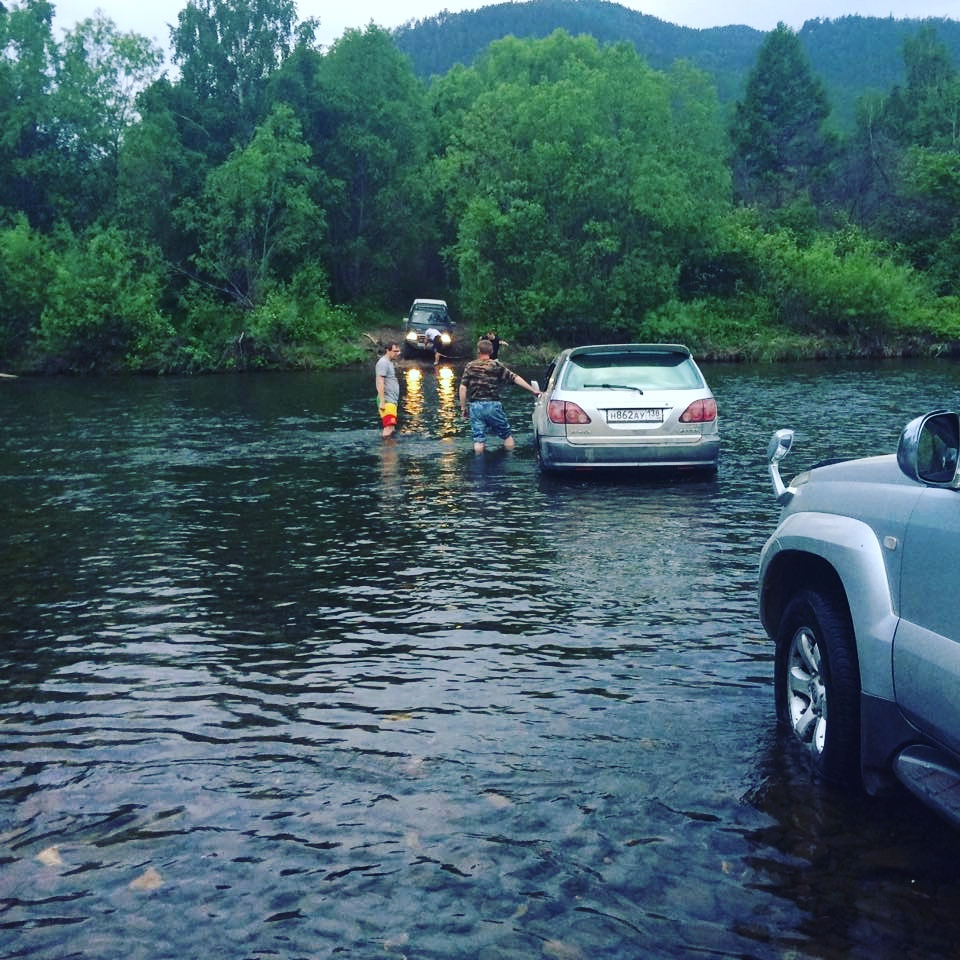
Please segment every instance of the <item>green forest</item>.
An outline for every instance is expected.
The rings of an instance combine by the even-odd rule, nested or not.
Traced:
[[[681,341],[703,358],[776,360],[798,357],[960,354],[960,74],[934,22],[916,22],[902,42],[902,80],[859,96],[849,125],[835,123],[830,95],[796,33],[783,25],[764,36],[734,98],[720,96],[715,78],[686,58],[656,68],[633,45],[560,30],[539,38],[497,38],[473,60],[425,78],[391,33],[375,26],[348,32],[326,49],[316,42],[317,21],[298,19],[294,0],[188,0],[179,15],[169,54],[97,13],[55,38],[49,1],[0,4],[0,373],[190,373],[253,368],[318,368],[368,359],[372,333],[394,329],[414,296],[443,297],[464,327],[490,328],[527,349],[587,342]]]

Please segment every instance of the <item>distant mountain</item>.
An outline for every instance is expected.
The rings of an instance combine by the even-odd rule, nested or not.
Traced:
[[[521,3],[505,2],[462,13],[443,12],[427,19],[407,23],[393,32],[398,47],[411,57],[417,74],[425,78],[445,74],[456,62],[469,66],[492,41],[511,35],[521,38],[543,38],[560,28],[573,35],[589,34],[603,44],[629,41],[654,68],[665,69],[678,58],[688,60],[714,78],[721,102],[729,103],[741,97],[744,83],[766,34],[744,25],[699,29],[677,26],[606,0],[529,0]],[[902,20],[850,16],[832,20],[810,20],[798,32],[813,68],[827,87],[838,126],[851,127],[857,99],[868,91],[886,91],[904,82],[903,41],[926,23],[934,26],[940,39],[960,63],[960,23],[950,19]]]

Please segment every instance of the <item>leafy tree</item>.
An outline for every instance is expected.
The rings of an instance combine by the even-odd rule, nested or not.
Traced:
[[[670,76],[652,70],[626,45],[601,49],[593,39],[557,33],[543,41],[504,40],[494,44],[471,78],[462,71],[438,82],[438,102],[449,104],[453,115],[441,118],[451,137],[437,168],[450,220],[459,226],[450,254],[459,274],[465,310],[482,322],[571,339],[602,335],[631,335],[647,312],[677,295],[677,281],[686,257],[704,252],[729,195],[714,93],[698,73],[682,66]]]
[[[200,196],[208,163],[201,153],[187,148],[182,141],[177,117],[171,107],[170,85],[164,79],[139,98],[143,118],[124,135],[118,158],[116,222],[126,231],[158,244],[168,260],[175,264],[185,263],[192,251],[195,240],[180,228],[171,213],[188,198]]]
[[[49,228],[59,215],[57,187],[68,170],[58,137],[54,96],[58,51],[52,35],[53,5],[45,0],[25,0],[20,6],[9,10],[0,5],[0,211],[24,212],[32,226]]]
[[[268,114],[267,90],[270,78],[280,67],[296,43],[309,41],[312,21],[297,30],[295,0],[190,0],[178,16],[178,24],[172,31],[173,59],[180,69],[180,89],[185,127],[184,144],[210,156],[215,163],[223,159],[233,146],[249,142],[255,128]]]
[[[327,280],[318,264],[310,264],[299,270],[289,282],[270,291],[262,304],[253,310],[249,318],[249,331],[254,344],[253,363],[286,366],[332,366],[338,363],[355,362],[365,357],[365,350],[355,345],[356,320],[347,308],[332,306],[327,295]]]
[[[924,26],[903,43],[906,83],[895,87],[886,98],[862,101],[859,116],[860,124],[850,152],[862,172],[859,194],[864,215],[862,221],[879,234],[899,243],[915,267],[929,272],[940,294],[958,293],[957,268],[960,264],[960,193],[957,164],[960,141],[960,81],[950,53],[931,26]]]
[[[609,45],[559,32],[537,41],[510,38],[494,43],[474,66],[455,68],[425,87],[388,33],[375,27],[350,32],[325,53],[314,44],[314,21],[297,25],[293,0],[189,0],[172,35],[179,75],[158,79],[160,51],[97,14],[53,42],[50,2],[14,0],[0,5],[0,361],[29,367],[46,351],[52,370],[207,369],[244,363],[319,363],[342,347],[351,323],[336,301],[390,308],[431,290],[452,300],[468,319],[551,340],[664,337],[723,343],[778,322],[798,337],[861,337],[875,346],[907,316],[947,316],[960,274],[960,98],[951,50],[931,30],[907,31],[902,82],[861,102],[861,126],[834,178],[825,92],[802,55],[831,31],[827,22],[794,35],[782,27],[765,39],[732,124],[726,128],[709,78],[671,54],[656,70],[628,44]],[[611,6],[553,1],[518,11],[501,4],[500,18],[520,12],[544,34],[550,9],[574,16]],[[822,226],[840,209],[909,256],[909,267],[855,229],[826,234]],[[944,309],[929,310],[918,267],[936,284]],[[732,209],[730,137],[738,197],[753,205]]]
[[[82,22],[57,45],[51,37],[52,5],[36,0],[27,0],[24,6],[9,12],[0,10],[0,205],[25,212],[33,224],[48,229],[58,220],[68,220],[74,228],[88,225],[111,210],[115,182],[117,153],[124,133],[135,119],[134,102],[137,92],[154,78],[162,59],[160,51],[136,34],[119,34],[113,22],[100,16]]]
[[[336,301],[356,302],[362,299],[391,303],[407,299],[429,280],[429,266],[438,244],[428,167],[437,140],[424,86],[415,76],[408,60],[398,52],[388,32],[370,25],[365,31],[347,31],[318,63],[305,125],[310,130],[318,163],[325,176],[323,204],[327,212],[329,230],[323,250]]]
[[[124,227],[158,243],[172,266],[168,298],[171,304],[179,299],[186,326],[192,326],[191,317],[210,316],[196,296],[185,289],[194,267],[208,268],[212,258],[211,237],[197,232],[210,227],[209,191],[227,188],[213,171],[229,160],[228,170],[236,168],[236,154],[249,147],[259,127],[266,123],[273,103],[277,103],[269,89],[291,51],[310,54],[315,21],[296,24],[293,0],[191,0],[181,13],[172,35],[175,62],[181,67],[177,79],[162,78],[139,96],[137,104],[142,120],[124,139],[118,170],[118,222]],[[205,278],[249,306],[248,283],[256,273],[233,276],[229,282],[215,270]]]
[[[205,372],[226,367],[242,366],[246,353],[246,340],[240,338],[251,312],[232,302],[224,302],[223,296],[211,288],[195,283],[191,283],[183,287],[179,297],[175,345],[175,368],[189,372]]]
[[[769,301],[776,304],[781,322],[791,329],[831,337],[842,337],[870,350],[882,350],[887,337],[901,329],[910,318],[916,316],[928,294],[924,281],[910,266],[897,262],[883,247],[851,227],[833,234],[821,233],[809,244],[800,247],[788,230],[768,232],[758,236],[756,249],[761,266],[763,293]]]
[[[730,132],[733,148],[734,187],[738,198],[747,203],[756,203],[773,209],[785,207],[803,195],[814,196],[831,159],[832,142],[824,127],[830,109],[823,85],[811,72],[807,58],[796,34],[781,23],[768,36],[758,54],[756,64],[748,76],[744,99],[736,104]]]
[[[224,164],[210,172],[198,203],[189,200],[178,210],[178,218],[199,236],[199,250],[193,260],[211,284],[242,306],[252,307],[260,303],[270,286],[288,276],[311,255],[324,226],[323,214],[310,195],[316,176],[310,165],[311,149],[303,142],[299,124],[290,108],[279,104],[256,134],[248,147],[236,150]]]
[[[904,42],[903,54],[907,78],[905,86],[895,86],[885,105],[881,122],[889,134],[901,144],[955,150],[960,143],[960,82],[951,54],[944,44],[938,40],[935,28],[928,24]]]
[[[908,252],[912,263],[926,273],[941,295],[957,295],[960,291],[960,152],[953,150],[936,150],[920,146],[907,150],[900,166],[901,186],[896,207],[899,212],[895,230],[890,231],[901,243]]]
[[[86,226],[105,213],[112,214],[116,187],[118,156],[123,138],[138,117],[135,105],[138,93],[155,80],[163,61],[162,52],[147,39],[134,33],[119,34],[113,21],[98,14],[81,22],[65,36],[62,46],[56,98],[61,141],[67,145],[73,177],[71,224],[76,228]]]
[[[883,128],[882,121],[887,95],[875,92],[862,97],[856,108],[856,131],[841,144],[832,187],[832,203],[850,222],[869,229],[874,224],[894,189],[891,173],[895,168],[902,150]]]
[[[54,271],[56,259],[47,238],[31,227],[22,213],[10,228],[0,230],[0,289],[3,293],[3,305],[0,309],[0,369],[15,366],[26,358],[38,326]]]
[[[58,256],[38,329],[38,341],[51,369],[79,373],[158,369],[173,334],[172,328],[158,308],[162,277],[155,253],[134,244],[118,229],[109,228],[70,243]]]

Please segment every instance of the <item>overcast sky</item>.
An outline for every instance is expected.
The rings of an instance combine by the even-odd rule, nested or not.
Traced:
[[[955,0],[782,0],[778,4],[748,0],[621,0],[621,5],[678,25],[698,28],[743,24],[762,30],[772,30],[780,21],[797,30],[809,19],[834,19],[847,15],[905,18],[960,17],[960,4]],[[408,21],[431,17],[444,10],[451,12],[474,10],[487,5],[476,0],[337,0],[298,0],[297,11],[300,19],[318,17],[321,25],[318,40],[328,46],[348,28],[364,28],[371,22],[390,29]],[[133,31],[154,39],[165,47],[169,41],[169,25],[175,25],[179,13],[186,5],[186,0],[55,0],[55,35],[100,10],[113,20],[121,31]]]

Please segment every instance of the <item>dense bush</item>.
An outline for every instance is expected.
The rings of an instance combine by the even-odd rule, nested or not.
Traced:
[[[774,305],[777,317],[786,328],[799,332],[841,338],[865,350],[884,350],[885,339],[914,324],[924,303],[930,300],[928,289],[922,277],[908,265],[901,263],[852,228],[835,235],[819,235],[807,246],[799,246],[790,233],[782,231],[758,237],[757,252],[762,280],[759,292]]]
[[[255,342],[256,365],[328,367],[361,359],[366,354],[357,344],[357,323],[352,311],[344,307],[332,307],[326,294],[326,278],[318,268],[312,267],[299,271],[290,284],[278,287],[269,294],[263,304],[252,311],[249,317],[249,331]]]
[[[172,326],[157,308],[163,284],[163,271],[151,252],[134,248],[117,228],[109,228],[73,242],[59,254],[39,324],[38,343],[50,369],[78,373],[156,369],[173,334]]]
[[[49,238],[32,229],[23,215],[19,215],[12,227],[0,231],[0,289],[2,296],[0,307],[0,369],[26,361],[35,337],[54,274],[56,261]]]

